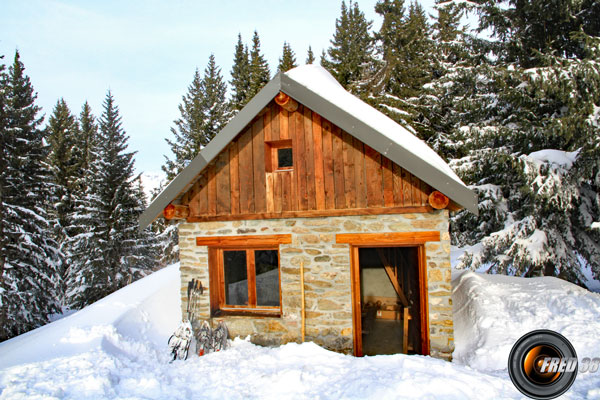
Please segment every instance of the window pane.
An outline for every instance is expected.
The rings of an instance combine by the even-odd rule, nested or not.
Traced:
[[[256,291],[257,303],[258,306],[280,306],[279,297],[279,279],[278,256],[278,250],[255,250]]]
[[[248,305],[248,284],[246,260],[246,251],[223,251],[224,270],[225,290],[225,300],[227,305]]]
[[[293,161],[292,148],[280,148],[276,151],[278,151],[278,168],[282,168],[291,167],[293,166]]]

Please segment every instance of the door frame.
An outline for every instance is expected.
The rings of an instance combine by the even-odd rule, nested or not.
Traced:
[[[430,355],[429,313],[428,306],[428,282],[425,243],[432,241],[440,241],[440,235],[439,231],[427,232],[390,233],[372,234],[337,234],[336,243],[346,243],[350,245],[352,306],[353,310],[353,350],[355,357],[363,356],[362,341],[362,328],[361,313],[362,309],[360,287],[360,277],[359,248],[390,247],[417,247],[417,253],[419,283],[420,305],[421,339],[421,355]]]

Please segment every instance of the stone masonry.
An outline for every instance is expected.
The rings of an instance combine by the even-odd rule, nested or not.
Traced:
[[[330,350],[351,354],[353,349],[353,334],[350,261],[350,246],[346,244],[336,244],[335,235],[339,233],[363,233],[440,231],[441,242],[429,242],[425,244],[427,266],[430,344],[430,353],[433,357],[450,359],[454,346],[451,291],[450,244],[448,229],[448,210],[442,210],[429,213],[278,219],[190,223],[180,223],[179,230],[182,287],[181,291],[183,316],[187,315],[187,284],[192,278],[200,279],[205,287],[209,286],[208,265],[208,247],[196,245],[196,237],[218,236],[292,234],[292,244],[280,245],[282,314],[280,318],[237,316],[226,316],[212,319],[213,326],[219,320],[225,320],[232,337],[250,337],[252,342],[261,345],[276,345],[301,341],[301,308],[300,263],[304,261],[305,276],[306,340],[314,342]],[[210,319],[209,287],[195,305],[196,322]]]

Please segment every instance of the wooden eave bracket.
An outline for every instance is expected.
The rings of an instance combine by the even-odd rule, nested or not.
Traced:
[[[289,112],[292,112],[296,111],[298,107],[298,103],[294,100],[288,95],[280,91],[275,98],[275,102],[284,109]]]
[[[185,219],[189,217],[190,213],[189,207],[187,205],[175,204],[171,203],[165,207],[163,211],[163,215],[166,220],[172,220]]]

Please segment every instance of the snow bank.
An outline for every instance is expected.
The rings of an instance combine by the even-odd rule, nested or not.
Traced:
[[[216,399],[386,399],[390,398],[449,399],[478,399],[523,398],[510,381],[506,369],[508,351],[518,337],[530,329],[549,328],[561,332],[573,342],[580,356],[600,356],[600,339],[595,338],[600,322],[600,296],[554,278],[524,279],[457,272],[453,281],[454,289],[456,343],[455,362],[451,363],[422,356],[393,355],[357,358],[328,351],[312,343],[290,344],[276,348],[264,348],[236,338],[230,349],[200,357],[192,354],[188,360],[170,363],[166,341],[181,319],[178,265],[174,265],[155,273],[76,313],[29,333],[0,344],[0,398],[59,398],[63,399],[112,398],[179,399],[197,398]],[[580,374],[574,386],[563,398],[600,398],[600,374]]]
[[[130,285],[79,311],[54,322],[4,342],[0,344],[0,369],[13,365],[52,359],[58,357],[68,356],[101,348],[107,337],[124,336],[162,346],[177,326],[181,318],[179,292],[180,284],[179,265],[176,264],[156,272]]]
[[[584,357],[600,357],[600,295],[560,279],[552,277],[523,278],[455,271],[452,284],[453,288],[452,296],[454,312],[455,344],[454,361],[484,372],[495,373],[506,371],[509,353],[516,340],[526,333],[538,329],[549,329],[561,333],[573,344],[580,360]],[[592,388],[600,388],[600,374],[580,374],[574,387],[587,396]],[[600,396],[600,390],[596,390],[595,396]]]

